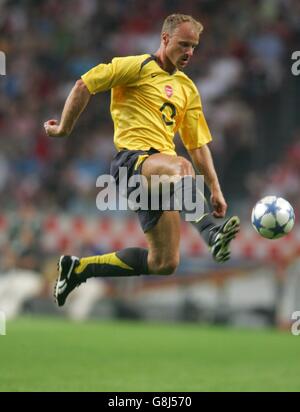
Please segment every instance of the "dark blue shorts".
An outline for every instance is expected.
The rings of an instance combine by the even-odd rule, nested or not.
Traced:
[[[119,168],[124,166],[127,170],[127,180],[132,176],[137,174],[141,174],[142,165],[144,160],[149,156],[156,153],[160,153],[155,149],[151,149],[147,151],[139,150],[122,150],[116,154],[111,163],[110,173],[114,178],[118,186],[119,183]],[[144,210],[138,209],[136,212],[138,216],[141,226],[144,232],[146,232],[153,228],[157,223],[163,213],[163,210]],[[128,196],[131,192],[129,187],[127,192]],[[136,166],[138,162],[138,166]]]

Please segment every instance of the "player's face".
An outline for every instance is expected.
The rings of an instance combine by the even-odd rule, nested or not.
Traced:
[[[193,55],[195,48],[199,42],[199,33],[195,29],[194,25],[189,22],[184,22],[179,25],[174,31],[171,35],[165,32],[165,36],[164,40],[166,55],[169,60],[172,64],[175,67],[179,70],[183,70],[187,65]]]

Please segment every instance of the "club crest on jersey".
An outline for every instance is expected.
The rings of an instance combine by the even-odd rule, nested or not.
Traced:
[[[172,97],[173,93],[173,89],[172,86],[168,85],[166,85],[165,88],[165,92],[168,98]]]

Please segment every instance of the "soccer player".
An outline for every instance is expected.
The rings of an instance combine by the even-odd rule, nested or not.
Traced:
[[[230,243],[239,229],[239,218],[235,216],[229,218],[222,224],[216,224],[214,218],[225,218],[227,205],[222,193],[209,148],[207,144],[211,141],[211,135],[204,116],[198,91],[192,80],[183,73],[184,68],[188,65],[199,42],[199,37],[204,27],[189,15],[174,14],[167,17],[163,23],[160,46],[156,53],[114,58],[109,64],[100,64],[89,71],[78,80],[67,98],[60,121],[51,119],[44,124],[47,136],[58,137],[67,136],[71,133],[78,118],[87,105],[92,95],[111,89],[111,113],[114,124],[114,142],[118,152],[111,164],[111,173],[118,183],[118,171],[120,167],[127,167],[128,178],[140,174],[150,181],[152,175],[166,175],[171,178],[176,176],[182,184],[189,177],[192,196],[196,194],[195,171],[191,162],[184,158],[176,155],[173,139],[177,130],[195,166],[203,174],[211,193],[211,203],[214,210],[212,214],[206,205],[204,215],[192,222],[206,242],[215,260],[222,263],[230,258]],[[179,264],[180,218],[178,210],[138,210],[137,214],[148,243],[148,249],[130,248],[103,255],[79,258],[74,256],[61,256],[59,263],[59,272],[54,294],[58,305],[62,306],[70,292],[88,278],[100,276],[128,276],[144,274],[171,275]],[[176,196],[176,182],[172,193]]]

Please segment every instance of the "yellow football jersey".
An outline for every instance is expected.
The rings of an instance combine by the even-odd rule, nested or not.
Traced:
[[[114,58],[110,64],[100,64],[83,75],[82,79],[89,91],[93,94],[111,89],[111,113],[114,124],[114,142],[117,149],[140,150],[148,150],[152,147],[163,153],[175,154],[174,135],[178,130],[186,149],[195,149],[208,143],[212,138],[202,110],[201,100],[197,89],[193,82],[181,70],[170,74],[161,68],[153,55],[145,54],[143,55]]]

